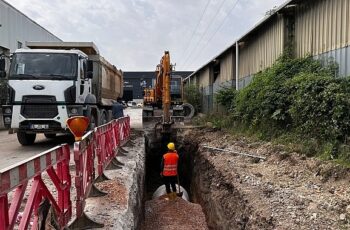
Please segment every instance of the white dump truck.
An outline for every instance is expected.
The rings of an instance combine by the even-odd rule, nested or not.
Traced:
[[[8,96],[7,103],[2,106],[5,126],[12,132],[16,132],[18,140],[22,145],[30,145],[34,143],[37,133],[44,133],[47,138],[53,138],[59,133],[64,133],[68,132],[66,121],[69,117],[83,115],[89,117],[90,121],[89,129],[105,123],[112,119],[111,109],[113,101],[122,96],[123,92],[123,73],[103,58],[94,43],[90,42],[27,42],[26,46],[30,49],[18,49],[12,56],[9,72],[5,74],[4,59],[0,60],[0,77],[6,78],[8,86]]]

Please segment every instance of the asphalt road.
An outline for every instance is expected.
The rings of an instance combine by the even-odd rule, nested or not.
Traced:
[[[26,159],[51,148],[64,143],[69,143],[72,148],[72,146],[74,141],[72,137],[67,135],[63,136],[59,136],[53,139],[48,139],[42,134],[37,135],[35,143],[31,146],[23,146],[18,143],[16,134],[8,134],[8,130],[0,130],[0,170],[10,166]],[[130,116],[131,120],[131,127],[134,128],[142,129],[142,108],[128,108],[124,110],[124,114]]]
[[[0,133],[0,169],[2,169],[12,165],[35,155],[63,143],[68,143],[73,144],[73,138],[67,135],[65,136],[59,136],[53,139],[48,139],[42,134],[37,135],[35,143],[31,146],[23,146],[17,142],[17,134],[8,134],[8,130],[2,130]]]

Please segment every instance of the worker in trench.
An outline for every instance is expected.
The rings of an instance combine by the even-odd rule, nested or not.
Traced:
[[[179,155],[178,155],[176,150],[175,149],[175,145],[173,142],[169,142],[167,146],[168,150],[166,154],[163,155],[161,163],[161,172],[160,174],[163,179],[164,184],[165,184],[167,195],[170,201],[171,200],[175,200],[177,195],[176,190],[176,184],[178,176],[178,165]]]

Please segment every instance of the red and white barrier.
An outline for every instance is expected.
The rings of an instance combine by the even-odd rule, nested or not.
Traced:
[[[112,122],[96,128],[94,134],[95,132],[96,148],[96,153],[98,160],[98,176],[102,175],[104,170],[114,157],[115,157],[116,153],[115,149],[118,147],[119,143],[118,137],[114,138],[118,134],[118,130],[115,129],[115,127],[119,127],[119,122],[115,121],[112,121]]]
[[[127,117],[119,118],[117,121],[119,122],[120,138],[119,146],[123,146],[128,140],[130,136],[130,129],[131,131],[130,124],[130,118],[129,116],[125,116]]]
[[[76,203],[76,214],[78,218],[83,215],[85,204],[85,200],[88,196],[92,186],[95,179],[95,169],[94,165],[95,149],[95,143],[94,134],[91,130],[90,132],[83,136],[82,141],[74,143],[74,159],[76,167],[75,184],[77,194]]]
[[[69,171],[69,167],[70,153],[69,146],[66,144],[54,148],[39,154],[25,161],[6,169],[0,171],[0,230],[6,230],[13,229],[22,203],[26,204],[19,225],[19,229],[27,229],[30,222],[32,221],[33,225],[32,229],[37,229],[38,225],[38,209],[40,204],[45,198],[49,200],[54,209],[60,228],[65,227],[72,216],[72,198],[70,193],[71,185],[71,175]],[[108,124],[98,127],[84,135],[81,141],[74,143],[74,159],[76,171],[75,173],[76,201],[76,218],[71,227],[76,228],[93,226],[98,227],[103,227],[97,223],[86,222],[87,217],[84,212],[86,200],[91,192],[94,188],[95,174],[102,175],[104,170],[113,160],[116,156],[117,152],[116,150],[128,141],[130,134],[130,117],[127,116],[110,122]],[[57,197],[54,196],[41,177],[44,172],[48,174],[57,191]],[[23,199],[28,183],[34,177],[27,201]],[[12,200],[8,199],[10,192],[14,192]]]
[[[129,116],[121,118],[112,121],[102,126],[95,128],[96,153],[98,160],[98,176],[102,175],[105,169],[117,155],[117,149],[126,143],[129,138],[130,134],[130,117]]]
[[[113,164],[112,162],[116,156],[118,147],[127,142],[130,135],[130,117],[124,117],[112,121],[104,125],[95,128],[94,132],[90,132],[84,136],[80,142],[75,142],[74,147],[74,159],[76,166],[76,171],[75,184],[77,193],[76,206],[77,219],[73,222],[72,227],[77,228],[83,224],[87,227],[103,227],[103,224],[96,223],[88,218],[84,212],[86,198],[93,192],[93,194],[102,194],[93,185],[95,180],[96,170],[97,168],[97,175],[102,177],[104,171],[109,164]],[[95,166],[95,155],[97,158],[97,166]]]
[[[22,217],[19,223],[19,229],[27,229],[30,221],[34,221],[32,229],[37,229],[39,220],[38,213],[39,205],[45,198],[49,200],[54,209],[58,220],[58,224],[62,227],[66,226],[72,215],[72,207],[70,195],[71,181],[71,177],[69,171],[69,163],[70,155],[69,146],[65,144],[54,148],[37,155],[25,161],[0,171],[0,230],[13,229],[15,225],[18,214],[22,204],[25,203],[25,206]],[[57,191],[57,197],[54,196],[41,177],[44,172],[48,174]],[[32,178],[34,178],[31,187],[27,201],[23,199],[28,184]],[[14,190],[13,199],[10,202],[8,194]]]

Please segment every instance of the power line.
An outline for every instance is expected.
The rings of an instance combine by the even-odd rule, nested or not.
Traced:
[[[220,11],[222,7],[227,0],[223,0],[220,5],[218,9],[214,15],[214,16],[207,27],[206,28],[200,39],[194,49],[191,50],[196,50],[198,46],[201,42],[206,34],[207,34],[208,30],[211,26],[215,20],[216,17]],[[187,55],[187,57],[184,62],[184,67],[186,64],[188,59],[192,56],[192,52],[190,52],[188,57]]]
[[[207,9],[210,2],[210,0],[208,0],[205,7],[203,12],[202,13],[200,18],[192,33],[191,37],[188,43],[187,44],[186,48],[184,50],[181,55],[180,61],[181,61],[184,55],[187,51],[193,39],[194,35],[197,31],[200,24]]]
[[[204,51],[206,47],[213,38],[214,38],[218,31],[220,31],[220,30],[223,26],[228,18],[231,14],[234,9],[237,5],[240,0],[237,0],[234,5],[233,5],[229,11],[229,12],[225,17],[224,19],[220,25],[215,31],[210,38],[211,39],[208,39],[203,48],[204,49],[201,49],[199,53],[195,56],[189,64],[188,66],[190,66],[197,57]]]

